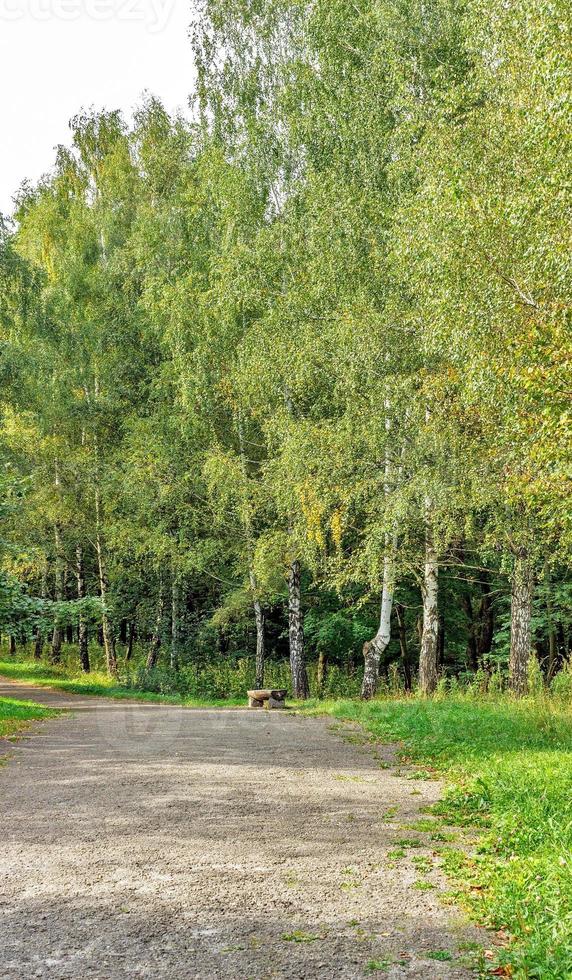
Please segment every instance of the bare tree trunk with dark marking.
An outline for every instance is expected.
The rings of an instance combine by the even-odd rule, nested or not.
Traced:
[[[309,695],[309,686],[305,658],[305,644],[304,639],[303,616],[301,605],[301,570],[299,561],[295,560],[291,564],[288,577],[290,661],[293,697],[297,699],[306,699]]]
[[[379,629],[371,641],[366,641],[363,647],[364,665],[364,674],[361,692],[361,699],[370,699],[375,696],[379,680],[379,671],[380,661],[391,640],[391,622],[395,581],[395,560],[397,548],[397,533],[392,534],[386,534],[384,540],[384,556],[382,594]],[[391,491],[392,465],[389,453],[387,448],[386,452],[384,474],[384,495],[386,507]],[[388,412],[385,422],[385,431],[389,443],[391,428],[391,420],[389,415],[390,403],[386,399],[385,406]]]
[[[256,628],[256,636],[255,687],[258,689],[263,688],[264,684],[266,651],[265,646],[265,613],[257,596],[254,600],[254,609]],[[256,592],[257,584],[255,576],[252,572],[250,576],[250,581],[252,592],[256,597]]]
[[[78,626],[78,649],[81,668],[84,673],[90,673],[90,666],[88,642],[88,628],[86,619],[84,613],[80,611]],[[86,598],[86,589],[83,547],[78,543],[76,550],[76,565],[77,587],[77,594],[80,601]]]
[[[381,657],[389,645],[391,638],[391,617],[392,613],[394,584],[393,577],[394,561],[393,554],[385,556],[384,563],[384,577],[379,630],[373,639],[365,643],[363,647],[364,663],[364,674],[361,692],[362,699],[370,699],[374,697],[377,690],[379,678],[379,668]]]
[[[102,624],[103,643],[105,648],[107,668],[108,672],[111,676],[118,676],[118,667],[114,631],[107,609],[108,589],[108,583],[105,550],[102,527],[102,508],[99,488],[96,488],[95,498],[96,516],[96,550],[98,562],[100,593],[103,607]]]
[[[136,630],[134,620],[129,623],[127,646],[125,657],[126,662],[128,662],[132,659],[135,636]]]
[[[533,584],[533,573],[527,549],[522,548],[516,553],[512,579],[511,614],[511,641],[509,671],[509,686],[518,697],[526,693],[528,685],[528,666],[531,649],[531,627]]]
[[[423,624],[419,668],[419,684],[421,692],[425,695],[429,695],[436,690],[438,679],[437,667],[438,659],[439,617],[438,602],[438,572],[439,568],[437,554],[434,546],[431,528],[428,521],[426,533],[426,550],[424,574],[422,589],[423,611]]]

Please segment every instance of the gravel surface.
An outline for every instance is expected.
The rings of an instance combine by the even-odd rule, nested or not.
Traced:
[[[201,978],[362,978],[372,974],[392,978],[458,978],[475,976],[460,960],[459,945],[484,938],[438,900],[442,882],[438,871],[419,872],[413,859],[433,852],[429,835],[407,828],[424,806],[438,798],[442,788],[437,781],[413,780],[391,768],[391,749],[347,742],[326,720],[301,718],[286,712],[189,710],[168,706],[83,698],[0,680],[0,696],[20,697],[71,710],[74,714],[39,724],[10,750],[9,763],[0,770],[0,879],[0,977],[5,978]],[[422,848],[405,848],[405,857],[392,856],[402,838],[418,839]],[[434,960],[427,954],[444,950],[453,954],[453,961]],[[413,887],[421,878],[437,886],[430,891]]]

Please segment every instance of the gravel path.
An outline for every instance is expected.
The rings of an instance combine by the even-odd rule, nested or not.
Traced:
[[[439,902],[440,877],[436,870],[420,875],[438,886],[434,891],[414,888],[420,877],[413,858],[432,854],[429,836],[407,827],[440,792],[439,782],[406,779],[385,766],[392,750],[350,743],[332,732],[330,722],[278,712],[195,711],[166,706],[89,699],[0,680],[0,694],[71,709],[74,714],[41,724],[14,746],[8,765],[0,769],[0,880],[0,977],[5,978],[111,978],[355,978],[376,975],[392,978],[460,978],[475,975],[457,960],[459,945],[481,937]],[[425,847],[407,850],[404,858],[388,856],[403,837],[420,839]],[[439,950],[451,951],[456,960],[440,962],[426,955]],[[375,974],[372,963],[388,968]]]

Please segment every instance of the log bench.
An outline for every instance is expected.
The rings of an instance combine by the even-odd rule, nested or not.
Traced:
[[[269,710],[285,708],[285,699],[287,691],[278,689],[261,689],[257,690],[250,690],[247,692],[249,700],[249,708],[266,708]]]

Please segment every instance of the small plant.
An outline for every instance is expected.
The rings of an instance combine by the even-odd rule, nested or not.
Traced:
[[[489,680],[489,685],[488,690],[491,697],[497,697],[502,694],[504,687],[504,677],[502,672],[498,666],[491,674]]]
[[[282,934],[282,940],[287,942],[304,943],[312,942],[324,939],[326,935],[320,934],[312,934],[304,932],[300,930],[296,930],[290,933],[286,933]]]
[[[426,891],[435,889],[436,885],[428,881],[425,880],[414,883],[413,888],[417,890]]]
[[[430,832],[434,830],[436,825],[435,820],[427,819],[420,819],[407,825],[409,829],[419,832]]]
[[[387,809],[381,816],[386,820],[391,820],[396,816],[399,811],[399,806],[392,806]]]
[[[390,969],[395,960],[388,958],[382,959],[373,959],[368,962],[366,966],[366,972],[386,972]]]
[[[404,690],[404,683],[399,668],[398,664],[395,662],[388,667],[388,688],[390,693],[394,696],[403,694]]]
[[[444,950],[436,950],[434,951],[430,951],[425,954],[427,958],[434,960],[441,961],[449,961],[453,960],[453,955],[450,951]]]
[[[412,858],[412,863],[417,870],[426,872],[432,869],[432,863],[431,858],[425,856],[417,855]]]
[[[552,681],[550,688],[551,693],[564,702],[572,703],[572,658],[569,658],[563,668],[556,675]]]
[[[536,698],[540,697],[545,693],[544,677],[538,659],[535,654],[532,654],[529,659],[527,670],[527,675],[528,691],[530,696]]]

